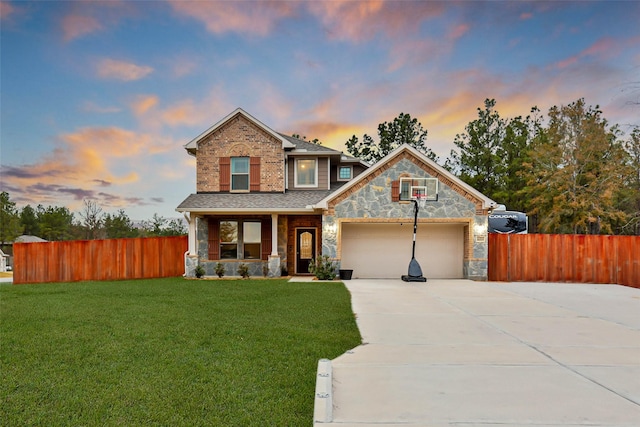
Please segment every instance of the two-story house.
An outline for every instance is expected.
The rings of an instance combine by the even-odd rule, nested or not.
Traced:
[[[437,178],[440,197],[420,210],[416,255],[427,277],[487,278],[487,215],[496,204],[408,145],[398,148],[373,166],[335,150],[276,132],[243,110],[237,109],[184,146],[187,152],[196,158],[196,193],[190,195],[176,208],[189,220],[189,248],[185,258],[186,276],[193,276],[196,265],[202,265],[207,275],[213,276],[217,263],[225,265],[225,276],[236,276],[239,262],[248,264],[251,276],[261,276],[266,272],[271,276],[308,274],[309,262],[320,254],[328,255],[342,268],[354,270],[353,276],[389,278],[406,274],[411,254],[413,209],[411,204],[399,203],[398,184],[403,177]]]

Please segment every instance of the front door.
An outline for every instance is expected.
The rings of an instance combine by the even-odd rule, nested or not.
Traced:
[[[316,255],[316,229],[296,229],[296,274],[309,274],[309,266],[310,262]]]

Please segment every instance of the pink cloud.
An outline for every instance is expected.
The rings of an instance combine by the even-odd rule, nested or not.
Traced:
[[[158,96],[154,95],[140,95],[131,103],[131,107],[133,111],[136,116],[141,116],[145,114],[158,105],[159,101]]]
[[[136,14],[134,3],[121,0],[110,0],[108,1],[78,1],[66,3],[70,9],[69,13],[63,16],[60,23],[64,41],[70,41],[99,31],[103,31],[118,24],[124,18]]]
[[[96,66],[96,70],[99,77],[106,79],[113,79],[125,81],[132,81],[142,79],[154,71],[152,67],[139,65],[129,62],[116,60],[107,58],[99,61]]]
[[[63,37],[66,42],[77,38],[103,29],[103,25],[95,18],[90,16],[76,15],[68,15],[63,18],[62,25]]]
[[[0,20],[4,20],[9,18],[8,17],[16,12],[16,8],[10,3],[6,1],[0,1]]]
[[[371,38],[380,31],[390,36],[396,36],[410,34],[418,30],[421,23],[425,20],[437,17],[444,12],[445,6],[442,2],[403,2],[378,0],[364,1],[336,0],[334,1],[320,1],[305,3],[310,11],[318,17],[327,30],[331,38],[360,42]]]
[[[528,20],[532,18],[533,17],[533,13],[529,12],[524,12],[520,14],[519,19],[525,21],[523,20]]]
[[[449,39],[456,40],[463,36],[465,34],[469,31],[470,27],[468,24],[461,24],[457,25],[453,28],[451,30],[447,35]]]
[[[291,16],[297,7],[297,3],[289,2],[266,1],[262,2],[233,2],[229,1],[219,2],[170,0],[169,2],[174,10],[178,13],[200,21],[205,25],[208,31],[217,34],[228,32],[233,32],[251,34],[262,36],[269,34],[276,25],[279,20]]]
[[[582,51],[575,55],[560,61],[554,65],[558,68],[563,69],[575,64],[584,58],[590,57],[603,58],[608,57],[620,50],[614,39],[607,37],[597,41]]]
[[[163,127],[176,127],[180,126],[201,127],[200,131],[210,126],[237,106],[226,101],[227,97],[223,87],[215,86],[201,99],[183,98],[167,104],[155,94],[141,95],[135,96],[129,104],[132,112],[139,121],[142,128],[149,132],[158,133],[162,132]]]

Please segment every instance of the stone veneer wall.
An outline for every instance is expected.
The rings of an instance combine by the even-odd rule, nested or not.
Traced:
[[[284,192],[285,179],[284,162],[284,151],[282,147],[282,142],[264,131],[243,116],[238,114],[214,132],[201,140],[198,144],[196,163],[197,176],[196,181],[196,188],[198,192],[220,192],[219,181],[220,168],[219,163],[219,157],[239,156],[256,157],[261,157],[260,172],[261,177],[260,186],[260,192]]]
[[[357,220],[371,218],[378,218],[382,221],[413,218],[413,209],[408,205],[391,201],[391,183],[400,178],[403,173],[412,176],[434,177],[428,172],[421,168],[407,156],[364,182],[338,197],[335,203],[330,201],[328,209],[323,217],[322,230],[322,253],[340,261],[338,257],[338,221],[352,219]],[[419,219],[453,221],[457,219],[462,223],[467,222],[466,232],[465,253],[463,264],[463,273],[466,278],[483,280],[487,278],[488,239],[486,234],[488,217],[486,212],[478,211],[478,202],[462,195],[441,180],[439,184],[439,199],[435,202],[427,202],[426,206],[419,210]]]

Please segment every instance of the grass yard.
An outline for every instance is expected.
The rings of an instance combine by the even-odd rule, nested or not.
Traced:
[[[281,426],[307,426],[312,424],[317,361],[322,358],[333,358],[358,345],[361,340],[350,305],[350,296],[342,283],[288,282],[284,280],[190,280],[171,278],[147,280],[0,286],[0,420],[6,426],[101,426],[105,425],[140,426],[239,426],[258,425]]]

